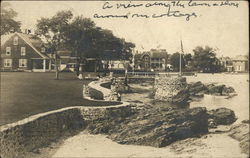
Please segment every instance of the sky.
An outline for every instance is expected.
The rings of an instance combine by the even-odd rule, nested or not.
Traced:
[[[247,55],[249,52],[249,32],[248,1],[234,1],[234,4],[238,4],[238,7],[228,5],[212,7],[202,6],[203,1],[197,1],[196,3],[200,6],[194,6],[194,2],[191,1],[192,7],[188,6],[188,1],[181,1],[185,6],[185,8],[174,6],[169,0],[167,4],[171,4],[171,11],[179,11],[183,13],[196,13],[196,18],[192,16],[188,22],[183,16],[178,18],[174,17],[150,18],[94,18],[94,14],[103,15],[123,15],[128,13],[133,14],[143,14],[150,15],[155,14],[159,15],[167,12],[168,8],[163,6],[144,7],[149,3],[159,2],[161,1],[142,1],[144,2],[137,1],[70,1],[9,1],[12,7],[18,14],[16,20],[21,21],[22,25],[22,29],[28,29],[35,30],[37,20],[43,17],[50,17],[56,14],[56,12],[63,10],[71,10],[75,16],[81,15],[85,17],[90,18],[99,26],[106,29],[112,30],[115,35],[128,41],[136,44],[136,50],[143,51],[147,51],[153,48],[165,49],[171,54],[181,50],[181,46],[180,42],[182,39],[184,53],[192,53],[192,50],[197,46],[209,46],[217,49],[217,56],[228,56],[233,57],[237,55]],[[133,7],[125,9],[121,7],[117,9],[116,4],[143,4],[143,7]],[[105,2],[108,2],[112,8],[106,9],[102,9]],[[226,1],[215,1],[219,4]]]

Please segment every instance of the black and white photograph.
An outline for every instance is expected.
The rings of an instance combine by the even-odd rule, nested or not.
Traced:
[[[33,0],[1,0],[1,9],[0,96],[0,158],[144,158],[153,158],[157,157],[168,158],[249,158],[249,45],[249,2],[245,0],[167,0],[163,1],[149,0],[140,1],[136,0],[127,1],[123,0],[96,0],[92,1],[80,0],[37,1]]]

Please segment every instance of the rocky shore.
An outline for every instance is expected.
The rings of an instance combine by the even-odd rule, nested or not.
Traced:
[[[157,77],[155,78],[154,89],[154,93],[153,95],[155,100],[161,100],[173,103],[181,104],[179,103],[185,103],[192,100],[192,98],[198,97],[199,98],[204,96],[204,94],[219,96],[227,96],[228,99],[236,95],[237,95],[233,87],[227,86],[223,84],[222,85],[218,84],[204,84],[200,81],[188,84],[186,81],[186,78],[182,77],[174,77],[160,76],[162,77]]]
[[[230,110],[225,108],[212,111],[207,111],[206,108],[199,107],[195,108],[181,108],[172,106],[156,105],[151,105],[149,104],[139,108],[135,106],[133,113],[124,115],[125,117],[118,116],[112,115],[106,119],[102,120],[97,119],[90,122],[88,124],[87,130],[92,134],[107,134],[109,138],[116,142],[120,144],[131,144],[158,147],[163,147],[171,144],[176,141],[181,140],[192,137],[200,137],[200,136],[208,133],[208,129],[211,128],[210,122],[212,122],[216,125],[232,124],[236,119],[234,112]]]
[[[229,136],[230,136],[240,142],[240,147],[242,152],[248,155],[249,155],[249,141],[250,143],[249,134],[249,128],[250,130],[249,126],[250,122],[249,120],[246,120],[242,121],[242,123],[235,125],[230,129]]]

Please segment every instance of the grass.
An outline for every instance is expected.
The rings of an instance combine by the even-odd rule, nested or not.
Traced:
[[[103,102],[98,102],[86,100],[82,98],[82,88],[83,84],[88,84],[91,80],[78,80],[75,74],[71,73],[60,73],[60,79],[55,81],[55,73],[41,73],[19,72],[1,72],[1,88],[0,107],[0,125],[10,123],[27,117],[35,114],[48,111],[70,106],[94,106],[111,105],[111,103]]]

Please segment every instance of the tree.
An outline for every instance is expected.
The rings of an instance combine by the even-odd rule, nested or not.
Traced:
[[[10,4],[7,2],[2,2],[1,5],[1,35],[7,34],[11,32],[19,32],[22,30],[20,29],[21,23],[18,21],[17,21],[13,19],[17,16],[17,12],[15,12],[12,8],[8,8],[10,7]]]
[[[205,48],[198,46],[193,50],[194,54],[192,63],[192,67],[197,70],[199,71],[206,72],[210,72],[214,73],[215,72],[219,72],[220,70],[221,64],[220,66],[219,61],[216,57],[215,49],[212,48],[208,46],[205,46]]]
[[[69,22],[72,19],[73,15],[71,11],[59,11],[53,17],[49,18],[41,18],[41,19],[37,21],[37,27],[36,34],[37,34],[42,37],[46,37],[45,38],[47,41],[47,46],[48,46],[50,51],[54,57],[55,62],[56,74],[56,79],[59,79],[58,57],[57,51],[65,44],[65,30],[68,28]]]
[[[65,33],[66,41],[68,47],[73,50],[74,55],[78,57],[76,69],[77,75],[79,75],[79,70],[81,63],[85,61],[85,58],[92,58],[109,60],[114,59],[128,59],[132,57],[132,48],[135,47],[133,43],[127,42],[123,39],[121,39],[113,35],[112,31],[98,27],[92,20],[88,18],[84,18],[83,16],[78,16],[68,25]],[[80,69],[83,70],[83,65]]]
[[[175,53],[170,56],[170,63],[173,67],[174,71],[180,71],[180,53],[178,52]],[[184,58],[182,53],[181,58],[181,68],[183,69],[185,67],[185,63]]]
[[[86,57],[97,56],[96,52],[92,50],[96,49],[95,44],[96,40],[101,37],[99,33],[98,35],[98,28],[96,28],[95,24],[91,19],[82,17],[83,16],[78,16],[68,25],[66,31],[65,29],[66,44],[73,52],[73,54],[77,57],[78,57],[76,65],[76,72],[77,76],[80,74],[79,69],[81,65],[81,69],[83,72],[83,65],[80,64],[86,60],[84,60]]]

